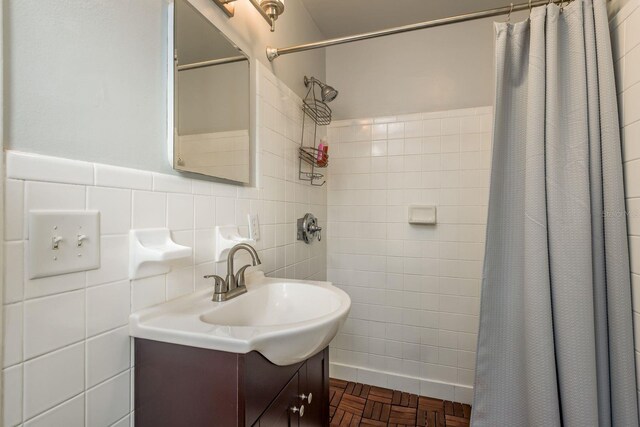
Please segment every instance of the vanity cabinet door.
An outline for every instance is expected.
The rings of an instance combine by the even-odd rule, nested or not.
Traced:
[[[241,356],[244,366],[244,371],[242,383],[244,384],[245,418],[246,425],[253,425],[255,422],[271,404],[276,396],[288,385],[292,378],[304,364],[304,362],[286,366],[278,366],[273,364],[257,352],[252,352]]]
[[[294,407],[300,408],[300,400],[298,396],[299,386],[299,373],[296,373],[294,376],[271,404],[268,408],[254,425],[254,427],[299,427],[299,413],[295,413],[291,410]]]
[[[328,350],[324,350],[307,360],[305,364],[300,370],[300,395],[305,395],[306,399],[303,403],[305,406],[305,416],[300,418],[300,427],[319,427],[328,426],[329,422],[328,418],[329,414],[328,357]],[[309,404],[308,395],[313,396]]]

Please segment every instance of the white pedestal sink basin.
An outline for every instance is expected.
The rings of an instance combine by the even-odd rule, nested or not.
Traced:
[[[348,295],[328,282],[275,279],[265,277],[262,272],[247,273],[247,293],[225,302],[211,302],[213,288],[205,289],[177,299],[133,313],[129,319],[130,335],[135,337],[195,347],[238,353],[259,352],[274,364],[283,366],[303,361],[326,347],[336,334],[348,315],[351,303]]]

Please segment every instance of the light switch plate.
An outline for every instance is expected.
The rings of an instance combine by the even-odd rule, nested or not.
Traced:
[[[35,210],[29,212],[29,238],[28,275],[31,279],[96,269],[100,267],[100,236],[99,211],[41,211]]]
[[[256,214],[248,214],[249,236],[249,238],[254,240],[256,241],[260,240],[260,232],[258,215]]]

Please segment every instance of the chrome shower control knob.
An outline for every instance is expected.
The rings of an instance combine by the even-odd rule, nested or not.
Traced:
[[[297,413],[299,417],[303,417],[304,415],[304,405],[300,405],[300,407],[294,406],[290,408],[291,412],[295,414]]]
[[[307,394],[309,395],[302,394],[300,395],[300,399],[304,402],[306,400],[308,404],[311,404],[312,400],[312,393]]]
[[[297,220],[297,239],[303,241],[308,244],[310,243],[315,236],[320,242],[321,236],[322,227],[319,226],[317,218],[311,213],[307,213],[304,217]]]

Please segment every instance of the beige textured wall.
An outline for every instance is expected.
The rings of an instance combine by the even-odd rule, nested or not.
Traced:
[[[493,105],[494,89],[494,22],[506,19],[499,17],[434,28],[332,47],[327,50],[327,81],[340,91],[340,97],[331,105],[337,119],[346,119],[365,117],[392,116],[420,111],[428,112]],[[517,13],[511,17],[512,22],[526,19],[528,13]]]

